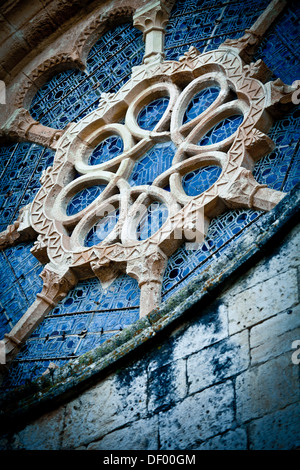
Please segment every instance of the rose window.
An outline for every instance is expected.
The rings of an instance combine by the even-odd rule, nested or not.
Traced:
[[[177,2],[166,27],[169,14],[161,2],[153,2],[134,16],[134,25],[121,25],[103,35],[103,41],[96,42],[87,58],[88,76],[78,70],[67,70],[55,76],[52,84],[45,83],[31,102],[30,115],[42,125],[64,130],[52,150],[26,149],[28,163],[35,152],[41,163],[45,160],[40,189],[28,187],[19,204],[30,203],[30,225],[37,236],[31,252],[44,267],[40,275],[42,282],[31,288],[26,304],[27,314],[22,318],[18,305],[16,320],[5,336],[7,356],[12,359],[18,351],[17,345],[31,336],[18,356],[20,361],[38,360],[42,341],[46,359],[63,361],[92,349],[127,325],[155,310],[180,288],[184,286],[249,225],[263,213],[272,209],[299,180],[296,153],[299,146],[286,137],[295,130],[296,113],[287,117],[288,125],[279,120],[289,109],[294,89],[277,80],[270,81],[271,72],[259,57],[252,63],[251,58],[268,28],[268,15],[262,12],[266,5],[252,0],[262,17],[241,37],[246,27],[250,27],[253,16],[240,15],[243,4],[204,7],[191,14],[186,2]],[[227,7],[244,19],[242,31],[233,31],[233,40],[227,40],[230,17],[224,16],[224,31],[216,20]],[[5,209],[3,227],[15,220],[16,208]],[[7,174],[5,192],[10,187],[12,178],[21,181],[23,170],[19,167],[17,179],[14,172]],[[13,151],[12,162],[27,144],[18,143]],[[11,301],[9,282],[4,279],[5,299]],[[273,46],[265,45],[261,52],[271,49],[268,59],[277,56]],[[22,247],[27,258],[30,246]],[[201,35],[203,30],[208,35],[205,42]],[[42,269],[40,265],[33,268],[39,274]],[[289,108],[279,108],[285,100]],[[144,43],[138,29],[143,31]]]

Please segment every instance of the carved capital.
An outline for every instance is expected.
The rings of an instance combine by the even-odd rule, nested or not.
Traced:
[[[31,225],[30,218],[30,205],[27,205],[20,210],[17,220],[12,224],[8,226],[6,230],[0,233],[0,249],[6,249],[7,247],[12,246],[16,243],[18,243],[35,239],[37,235],[33,229]]]
[[[278,79],[272,82],[269,82],[265,85],[266,89],[267,99],[266,106],[266,110],[276,119],[280,118],[285,114],[292,108],[295,103],[294,97],[299,93],[300,87],[300,81],[295,81],[292,85],[288,85],[283,82],[279,77]]]
[[[266,211],[270,210],[284,197],[284,193],[267,188],[267,185],[258,184],[250,171],[243,168],[240,172],[237,179],[226,188],[221,196],[227,206],[232,209],[241,208],[245,208],[256,209]]]
[[[221,197],[229,208],[240,208],[244,207],[253,208],[253,199],[256,192],[262,185],[256,182],[253,176],[251,171],[245,169],[241,169],[238,178],[225,189]]]
[[[137,9],[133,17],[133,23],[136,28],[142,31],[145,44],[145,54],[143,62],[145,63],[162,62],[164,59],[164,44],[165,28],[169,19],[170,9],[160,0],[153,0],[143,7]]]
[[[91,267],[94,273],[97,277],[103,287],[107,287],[109,285],[117,278],[119,274],[122,270],[120,264],[115,263],[106,258],[102,258],[91,262]]]
[[[37,294],[37,297],[43,300],[53,307],[67,295],[71,288],[77,284],[77,278],[75,274],[66,267],[60,271],[54,270],[48,264],[44,269],[40,275],[43,281],[43,288],[41,293]]]
[[[138,280],[139,286],[141,290],[140,305],[140,315],[141,317],[146,315],[154,309],[159,307],[161,295],[161,288],[163,276],[167,262],[167,258],[159,248],[158,248],[144,257],[138,258],[127,263],[127,273],[132,277]]]
[[[140,288],[143,284],[151,282],[161,282],[162,277],[164,272],[165,265],[167,261],[167,258],[162,251],[158,248],[154,249],[156,250],[142,257],[137,258],[127,262],[127,273],[131,276],[138,280]]]
[[[24,108],[17,108],[14,112],[7,123],[4,130],[6,135],[11,139],[19,141],[27,141],[52,148],[54,149],[58,140],[64,132],[64,130],[59,130],[48,127],[41,124],[37,121],[33,119],[28,110]]]

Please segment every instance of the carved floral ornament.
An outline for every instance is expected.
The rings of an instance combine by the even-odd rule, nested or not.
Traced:
[[[290,102],[293,89],[279,81],[264,83],[270,72],[263,62],[247,63],[243,60],[247,43],[253,49],[253,34],[249,43],[244,39],[225,43],[216,50],[201,54],[193,47],[178,61],[162,61],[162,54],[156,53],[152,56],[147,52],[143,66],[136,67],[130,80],[115,94],[103,94],[98,108],[79,122],[71,124],[58,142],[53,166],[48,168],[41,178],[42,186],[30,207],[30,225],[39,235],[31,252],[43,263],[48,263],[43,272],[44,287],[34,304],[6,338],[7,355],[14,356],[17,342],[24,341],[41,319],[79,280],[97,276],[104,285],[110,282],[122,271],[138,280],[141,291],[140,316],[146,315],[159,305],[162,278],[168,258],[184,242],[202,242],[207,231],[210,219],[231,208],[250,208],[269,211],[284,197],[284,193],[270,189],[257,183],[252,174],[255,162],[274,148],[273,142],[266,134],[280,111],[280,104]],[[132,185],[131,177],[138,161],[156,145],[171,142],[175,150],[171,164],[156,176],[151,184]],[[220,169],[218,178],[207,190],[195,196],[187,195],[181,180],[187,173],[214,165]],[[139,238],[137,230],[152,204],[164,205],[167,216],[148,237]],[[91,155],[95,148],[112,137],[121,139],[122,147],[117,156],[91,165]],[[152,130],[144,128],[139,121],[140,113],[151,103],[162,98],[166,100],[167,106]],[[200,114],[186,121],[185,112],[195,96],[212,88],[219,90],[217,96]],[[216,125],[234,116],[240,116],[239,126],[227,137],[214,143],[205,144],[205,137]],[[67,208],[75,195],[96,185],[103,187],[101,192],[85,209],[70,215]],[[87,243],[89,234],[97,232],[100,226],[102,234],[97,243]]]

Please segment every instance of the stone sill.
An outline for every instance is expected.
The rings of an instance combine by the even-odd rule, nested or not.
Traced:
[[[120,366],[122,362],[130,360],[134,354],[142,354],[144,347],[150,347],[154,341],[159,342],[171,332],[179,324],[187,321],[196,313],[212,301],[236,278],[252,266],[270,250],[271,253],[274,245],[298,223],[300,208],[300,182],[275,208],[258,219],[239,239],[235,247],[214,259],[208,268],[163,304],[160,309],[154,310],[101,345],[55,371],[52,377],[44,376],[27,385],[3,394],[0,398],[0,427],[7,432],[11,429],[25,420],[33,419],[37,415],[57,407],[80,393]],[[198,308],[201,301],[201,309]]]

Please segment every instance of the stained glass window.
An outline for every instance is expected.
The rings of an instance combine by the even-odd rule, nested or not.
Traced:
[[[63,71],[55,76],[39,89],[31,104],[30,113],[36,120],[47,126],[60,129],[65,127],[71,121],[76,122],[98,107],[100,97],[102,92],[116,92],[130,77],[132,67],[141,63],[144,52],[144,45],[141,32],[134,28],[129,22],[117,27],[103,35],[91,49],[87,59],[86,73],[76,69]]]
[[[166,41],[166,54],[168,59],[178,59],[192,44],[202,52],[217,48],[227,38],[238,38],[244,34],[244,30],[252,24],[269,3],[261,1],[245,2],[222,2],[192,0],[187,2],[177,1],[172,11],[171,18],[167,28]],[[203,244],[196,250],[187,250],[185,246],[180,247],[169,259],[163,282],[163,300],[167,300],[176,291],[187,284],[195,276],[202,271],[221,250],[230,249],[230,245],[236,241],[246,227],[253,223],[262,213],[250,210],[234,210],[213,219],[210,224],[208,234]],[[300,116],[298,107],[276,122],[268,134],[276,144],[276,149],[256,163],[253,174],[258,183],[269,185],[268,187],[286,192],[290,191],[300,180],[300,163],[299,136]],[[294,45],[299,42],[299,30],[297,23],[300,12],[299,3],[291,1],[267,34],[255,56],[255,60],[262,58],[274,72],[274,78],[279,77],[288,84],[300,75],[299,54],[296,53]],[[242,116],[238,116],[228,127],[220,126],[221,136],[218,132],[218,125],[202,138],[202,146],[224,139],[232,132]],[[182,180],[186,190],[186,184],[196,176],[193,171]],[[193,100],[189,105],[193,110]],[[196,117],[196,111],[191,117]],[[217,136],[213,136],[217,129]]]
[[[187,108],[183,119],[183,123],[187,123],[195,118],[207,109],[215,100],[219,94],[219,88],[215,87],[209,87],[211,88],[206,88],[195,95],[190,102]]]
[[[269,4],[269,0],[250,0],[246,2],[239,1],[235,2],[230,1],[220,2],[213,0],[190,0],[188,1],[180,0],[175,3],[166,31],[165,50],[167,60],[178,60],[187,50],[190,46],[194,46],[201,52],[216,49],[228,38],[234,39],[240,37],[244,34],[245,29],[250,28],[255,21]]]
[[[95,165],[106,162],[106,161],[111,159],[117,156],[122,153],[123,149],[123,142],[121,137],[117,136],[110,136],[102,141],[99,145],[97,145],[90,156],[89,161],[89,165]]]
[[[105,185],[98,185],[86,188],[85,188],[78,193],[72,198],[68,204],[66,211],[67,215],[71,216],[83,210],[91,204],[102,192],[105,188]]]
[[[8,389],[32,380],[43,373],[51,361],[59,366],[97,346],[139,318],[139,289],[136,281],[128,276],[120,274],[105,290],[96,278],[82,281],[51,311],[28,340],[13,363],[2,388]],[[67,70],[56,75],[41,87],[31,103],[30,113],[37,120],[50,127],[63,128],[71,121],[77,121],[98,107],[101,92],[115,92],[130,78],[132,67],[141,64],[144,51],[142,33],[130,24],[122,24],[103,35],[91,49],[87,59],[87,71]],[[218,48],[227,38],[240,38],[269,4],[269,0],[230,1],[220,2],[213,0],[178,0],[173,8],[166,33],[165,50],[167,60],[177,60],[193,45],[203,52]],[[258,211],[240,209],[227,212],[213,219],[204,242],[195,250],[190,250],[183,244],[169,259],[163,280],[162,297],[163,302],[189,282],[225,250],[229,250],[249,226],[263,214]],[[27,143],[19,143],[0,148],[1,189],[0,194],[0,231],[15,220],[20,208],[32,201],[40,186],[39,179],[42,171],[52,164],[55,151]],[[43,283],[39,275],[43,267],[30,252],[33,243],[22,243],[0,253],[1,310],[0,315],[0,339],[8,333],[33,302]],[[295,109],[274,124],[269,134],[276,144],[276,149],[256,163],[254,172],[255,180],[272,188],[288,192],[300,179],[299,130],[299,109]],[[277,77],[288,83],[300,77],[299,58],[294,46],[298,33],[296,21],[299,16],[299,7],[292,0],[263,40],[254,60],[262,58]],[[152,184],[154,180],[171,166],[176,150],[175,144],[168,142],[158,142],[136,161],[128,180],[131,186]],[[196,196],[208,188],[220,177],[221,167],[211,165],[190,171],[182,176],[182,186],[188,196]],[[137,226],[138,240],[148,239],[168,218],[167,206],[155,200]],[[188,123],[205,111],[219,96],[219,87],[211,86],[195,94],[188,104],[182,123]],[[161,96],[144,105],[137,118],[138,123],[144,130],[153,130],[165,112],[169,102],[169,97]],[[203,136],[198,144],[204,147],[231,136],[242,122],[243,116],[235,114],[216,124]],[[124,145],[120,136],[113,135],[100,142],[91,153],[88,163],[94,165],[106,162],[122,153]],[[75,215],[93,202],[101,193],[105,185],[95,185],[77,192],[67,204],[67,215]],[[99,243],[114,227],[119,215],[117,208],[115,213],[97,222],[87,233],[85,244],[89,247]],[[171,190],[166,184],[165,191]]]
[[[215,144],[229,137],[236,131],[243,120],[243,116],[239,115],[233,115],[225,119],[214,126],[205,136],[201,138],[198,144],[202,146]]]
[[[88,247],[99,244],[102,241],[109,235],[115,226],[119,218],[119,209],[117,209],[100,219],[90,230],[87,235],[85,239],[84,245]]]
[[[168,215],[168,210],[166,205],[162,203],[158,202],[154,202],[149,205],[146,212],[141,220],[137,229],[138,235],[138,240],[144,240],[156,233],[159,229],[164,223],[167,219]]]
[[[182,184],[184,190],[188,196],[195,196],[200,194],[211,187],[215,183],[219,177],[222,171],[220,167],[214,166],[212,165],[210,166],[203,167],[188,173],[182,178]]]
[[[129,183],[133,186],[145,184],[152,184],[156,177],[157,177],[171,166],[174,155],[175,155],[176,147],[172,142],[166,142],[168,143],[157,144],[151,149],[142,157],[137,161],[134,167],[131,175],[129,179]]]
[[[1,388],[8,390],[13,387],[18,386],[33,380],[44,372],[51,362],[61,366],[68,362],[72,357],[76,357],[96,347],[115,334],[138,319],[139,315],[139,292],[137,286],[137,281],[125,275],[120,275],[108,288],[104,289],[96,278],[79,282],[77,286],[48,314],[40,325],[30,337],[11,366],[10,371]]]
[[[140,112],[137,119],[139,126],[143,129],[149,130],[153,130],[160,120],[168,106],[169,100],[166,96],[162,98],[159,98],[153,101],[144,107]]]

